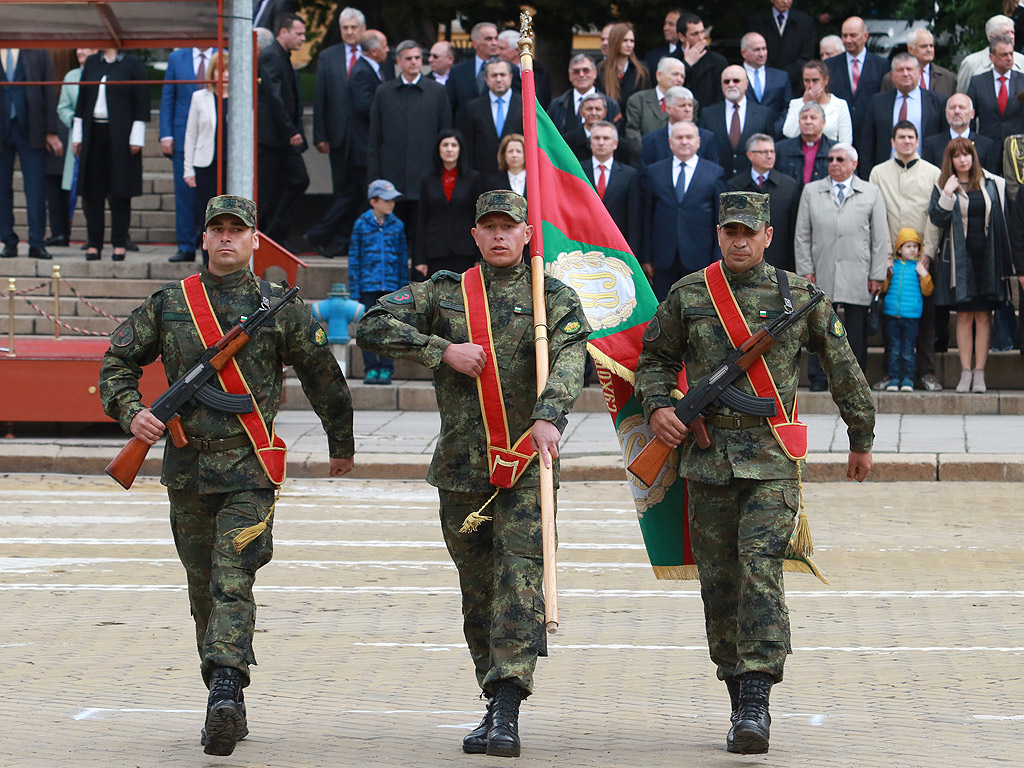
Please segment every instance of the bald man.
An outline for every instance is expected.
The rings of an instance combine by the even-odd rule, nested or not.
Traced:
[[[825,61],[830,73],[830,90],[833,95],[847,102],[851,114],[855,145],[859,145],[861,130],[868,113],[872,97],[880,91],[882,80],[890,68],[886,59],[866,50],[868,34],[865,22],[862,18],[854,16],[844,20],[841,30],[845,53]]]
[[[721,77],[721,89],[725,100],[707,107],[701,113],[701,126],[715,134],[719,152],[720,164],[723,168],[726,182],[738,173],[749,171],[751,166],[745,150],[747,140],[755,134],[772,134],[772,112],[748,97],[748,81],[744,66],[730,65],[723,70]]]

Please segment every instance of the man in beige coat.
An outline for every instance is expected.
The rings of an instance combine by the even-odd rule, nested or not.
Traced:
[[[874,167],[868,180],[879,188],[885,203],[890,241],[894,250],[900,228],[913,228],[923,239],[923,247],[919,261],[927,269],[935,255],[940,235],[939,229],[932,224],[928,216],[928,208],[932,194],[940,175],[939,168],[921,159],[916,150],[918,142],[917,128],[910,121],[900,121],[893,127],[891,143],[895,153],[891,159]],[[940,391],[942,386],[935,374],[935,315],[933,298],[929,295],[924,298],[923,311],[919,326],[916,363],[916,388],[928,391]],[[893,256],[890,250],[889,265]]]
[[[849,144],[837,143],[829,151],[829,178],[807,184],[802,191],[797,220],[795,242],[795,272],[818,284],[835,305],[843,308],[850,345],[862,369],[866,372],[867,356],[867,313],[873,296],[880,294],[886,275],[891,247],[884,199],[878,187],[855,176],[858,159],[857,151]],[[825,391],[827,380],[816,359],[812,357],[808,370],[812,391]]]

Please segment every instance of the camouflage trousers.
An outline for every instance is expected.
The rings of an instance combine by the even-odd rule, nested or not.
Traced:
[[[463,493],[439,490],[441,525],[447,548],[458,570],[463,601],[464,632],[474,664],[478,683],[485,692],[493,693],[501,681],[510,681],[531,694],[537,657],[547,655],[544,615],[542,542],[539,496],[538,488],[501,490],[483,513],[494,518],[485,522],[473,533],[460,534],[459,529],[467,516],[481,507],[491,494]]]
[[[242,672],[243,687],[249,684],[249,666],[256,663],[252,648],[256,607],[252,590],[257,569],[271,561],[273,546],[271,520],[266,531],[238,554],[231,543],[238,530],[265,519],[273,504],[274,490],[252,489],[223,493],[201,494],[169,489],[171,528],[177,552],[186,572],[191,613],[195,622],[196,638],[203,677],[208,686],[213,670],[218,667],[232,667]]]
[[[688,509],[692,550],[699,571],[710,655],[718,670],[718,677],[723,680],[756,671],[772,675],[776,682],[782,681],[785,656],[791,652],[790,627],[783,586],[783,561],[799,507],[797,480],[757,480],[735,479],[729,485],[719,486],[688,481],[689,504]]]

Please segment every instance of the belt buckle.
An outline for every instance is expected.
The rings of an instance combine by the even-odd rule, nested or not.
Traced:
[[[210,443],[211,441],[205,438],[199,438],[199,445],[198,450],[202,452],[209,452],[211,448]]]
[[[733,429],[742,429],[742,414],[732,414],[733,425]]]

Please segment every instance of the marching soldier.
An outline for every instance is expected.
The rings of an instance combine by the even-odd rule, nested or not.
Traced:
[[[692,551],[699,571],[710,655],[730,694],[733,724],[727,736],[727,751],[746,754],[767,752],[769,745],[769,694],[772,684],[782,681],[785,656],[791,652],[789,623],[782,582],[783,562],[800,507],[799,462],[806,454],[806,427],[796,419],[796,399],[801,345],[820,356],[834,399],[848,428],[850,444],[847,478],[863,482],[871,468],[874,413],[870,390],[848,343],[844,329],[827,298],[815,305],[803,320],[784,332],[766,355],[735,383],[741,391],[775,399],[777,415],[768,419],[736,412],[725,406],[706,419],[711,445],[704,450],[688,439],[681,449],[678,474],[687,480]],[[671,446],[679,446],[689,431],[674,414],[671,396],[684,355],[690,385],[712,372],[732,349],[772,319],[803,304],[817,289],[809,281],[764,263],[763,255],[772,238],[768,194],[733,192],[721,195],[718,237],[723,260],[678,280],[648,326],[636,374],[636,390],[655,435]]]
[[[444,271],[379,299],[359,322],[357,340],[362,348],[388,356],[413,360],[432,369],[441,421],[440,435],[426,480],[439,489],[442,534],[459,572],[463,601],[464,632],[488,709],[479,726],[463,739],[464,752],[519,757],[518,717],[520,702],[532,693],[536,659],[546,654],[543,601],[543,570],[538,465],[530,460],[536,455],[557,473],[558,443],[569,409],[582,389],[586,341],[590,330],[575,292],[552,277],[545,278],[545,293],[550,341],[550,369],[546,387],[537,397],[530,270],[522,254],[534,231],[526,222],[526,200],[509,190],[487,192],[478,198],[473,235],[484,262],[461,275]],[[478,529],[471,531],[467,519],[484,520]]]
[[[272,515],[276,488],[284,481],[285,447],[272,426],[281,400],[282,365],[291,365],[328,435],[331,477],[342,477],[353,468],[352,404],[346,381],[327,344],[327,336],[304,305],[291,302],[268,325],[260,329],[220,374],[228,393],[253,396],[256,408],[251,414],[228,414],[200,404],[180,418],[189,443],[182,449],[167,441],[161,481],[168,489],[172,534],[186,574],[203,679],[210,691],[202,740],[207,754],[228,755],[248,732],[242,689],[249,685],[256,610],[252,590],[257,570],[272,559]],[[138,384],[142,367],[161,357],[170,383],[185,375],[207,347],[248,314],[281,298],[283,287],[257,279],[248,267],[253,252],[259,245],[256,205],[245,198],[223,195],[208,201],[203,246],[209,253],[209,266],[179,283],[168,283],[153,294],[114,332],[99,375],[103,410],[132,434],[152,446],[165,427],[142,403]],[[255,525],[260,534],[246,546],[232,546],[236,531]]]

